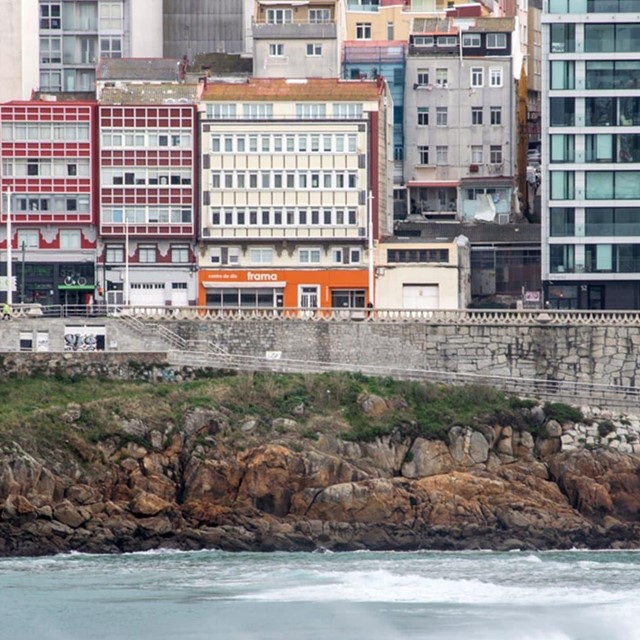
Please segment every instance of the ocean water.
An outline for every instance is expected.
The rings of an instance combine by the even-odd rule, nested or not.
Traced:
[[[64,555],[46,558],[0,559],[0,639],[5,640],[134,640],[275,639],[396,640],[405,639],[454,640],[640,640],[640,552],[470,552],[261,554],[206,552],[158,552],[112,556]]]

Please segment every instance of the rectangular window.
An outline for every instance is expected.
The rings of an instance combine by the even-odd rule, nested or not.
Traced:
[[[293,20],[293,13],[292,9],[267,9],[266,14],[266,20],[267,24],[292,24]]]
[[[574,200],[574,172],[568,171],[550,171],[551,183],[551,199],[556,200]]]
[[[481,38],[480,34],[473,33],[475,34],[464,34],[462,37],[462,46],[465,47],[476,48],[481,46]]]
[[[574,162],[575,135],[566,135],[550,135],[550,161],[553,163]]]
[[[472,125],[483,125],[483,107],[471,107],[471,119]]]
[[[448,146],[436,146],[436,164],[440,166],[448,165]]]
[[[480,67],[472,67],[470,73],[470,79],[471,87],[482,87],[484,84],[484,69]]]
[[[563,98],[553,97],[549,99],[550,109],[550,126],[574,126],[575,122],[575,98]]]
[[[120,263],[124,262],[124,245],[106,245],[105,254],[105,263]]]
[[[252,264],[273,264],[273,248],[256,248],[254,249],[250,249],[249,254],[249,259]]]
[[[501,107],[490,107],[490,125],[502,125],[501,111]]]
[[[480,145],[471,146],[471,164],[483,164],[483,147]]]
[[[490,84],[491,87],[503,87],[503,68],[489,68]]]
[[[417,107],[417,120],[418,126],[429,126],[429,111],[428,107]]]
[[[550,53],[566,53],[575,51],[575,23],[568,23],[564,24],[550,24]]]
[[[171,245],[171,263],[189,263],[189,249],[188,245]]]
[[[322,45],[320,44],[310,43],[306,45],[306,55],[309,57],[320,57],[322,54]]]
[[[436,107],[436,126],[448,126],[448,107]]]
[[[81,248],[81,230],[60,230],[60,249],[75,250]]]
[[[302,119],[317,119],[326,117],[326,103],[298,103],[296,106],[296,117]]]
[[[318,24],[329,23],[332,21],[331,10],[327,8],[318,8],[316,9],[309,9],[308,15],[309,17],[309,23],[314,24]]]
[[[551,84],[550,88],[556,90],[566,90],[575,88],[575,61],[561,61],[555,60],[550,62],[551,80]]]
[[[502,149],[501,145],[490,145],[490,164],[501,164],[503,160]]]
[[[269,57],[284,57],[284,44],[280,43],[269,43]]]
[[[267,103],[245,103],[243,106],[243,117],[247,119],[265,119],[273,117],[273,104]]]
[[[298,254],[298,259],[301,264],[319,264],[321,260],[321,250],[316,248],[306,248],[304,249],[299,249]]]
[[[429,165],[429,146],[418,146],[419,164],[422,165]]]
[[[356,23],[356,40],[370,40],[372,32],[372,27],[371,23]]]
[[[446,88],[448,85],[448,68],[436,68],[436,86],[442,88]]]
[[[425,86],[429,85],[429,69],[418,69],[417,76],[417,86]]]
[[[23,248],[28,249],[39,248],[39,232],[34,229],[20,229],[17,234],[18,244],[18,250]]]
[[[140,245],[138,250],[139,262],[142,263],[155,263],[156,261],[157,247],[154,245]]]
[[[507,37],[505,33],[488,33],[486,37],[486,43],[487,49],[505,49],[507,46]]]

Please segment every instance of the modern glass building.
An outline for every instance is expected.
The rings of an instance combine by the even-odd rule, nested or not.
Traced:
[[[542,196],[542,274],[546,304],[552,308],[581,309],[640,309],[640,0],[546,0],[543,18],[543,80],[542,155],[543,173]]]

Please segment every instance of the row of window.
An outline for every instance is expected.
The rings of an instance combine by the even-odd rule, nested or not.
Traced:
[[[584,246],[584,265],[579,270],[590,273],[640,273],[640,245],[634,244],[591,244]],[[575,245],[557,245],[553,244],[549,249],[550,271],[554,273],[573,272],[577,271],[575,261]]]
[[[273,117],[273,103],[246,103],[239,105],[229,102],[222,103],[206,103],[207,118],[220,120],[229,119],[264,119]],[[300,119],[316,119],[330,117],[336,119],[361,119],[363,115],[363,104],[355,102],[341,103],[332,103],[329,111],[326,103],[309,103],[296,103],[296,117]]]
[[[192,148],[192,134],[188,132],[176,133],[175,130],[160,130],[143,132],[134,130],[113,130],[115,131],[105,132],[101,136],[103,148],[115,148],[119,147],[132,148],[164,148],[168,147],[190,149]]]
[[[445,166],[449,164],[449,148],[446,146],[435,146],[435,157],[431,147],[421,145],[417,147],[418,151],[418,163],[421,165],[432,165]],[[482,164],[484,161],[484,149],[482,145],[471,145],[470,164]],[[501,145],[490,145],[489,150],[489,162],[492,164],[501,164],[503,161],[503,154]]]
[[[357,153],[357,134],[302,134],[246,134],[222,135],[216,134],[211,136],[211,153],[334,153]]]
[[[358,172],[304,171],[283,173],[274,171],[261,171],[259,172],[211,172],[211,190],[226,189],[331,189],[337,190],[358,188]]]
[[[417,122],[418,126],[428,126],[430,123],[430,107],[417,107]],[[436,115],[435,126],[448,126],[448,107],[436,107],[435,111]],[[471,125],[484,125],[484,107],[471,107]],[[490,117],[489,121],[491,125],[502,125],[502,111],[501,107],[490,107]]]
[[[87,177],[90,175],[90,160],[82,158],[13,158],[3,160],[2,164],[4,177]]]
[[[270,227],[277,226],[293,227],[298,226],[320,225],[331,226],[357,226],[358,220],[357,211],[353,209],[326,208],[322,209],[308,208],[290,209],[270,209],[264,208],[260,210],[254,209],[211,209],[211,220],[212,226],[236,227],[245,225]]]
[[[213,247],[210,251],[210,259],[212,264],[223,265],[240,265],[241,248],[232,247]],[[332,264],[359,264],[362,260],[362,252],[361,248],[345,247],[333,247],[329,249]],[[273,265],[276,252],[272,247],[261,247],[259,248],[250,248],[245,254],[250,265]],[[299,264],[321,264],[323,250],[315,247],[309,248],[298,248],[297,255]]]
[[[113,224],[156,224],[160,223],[181,224],[190,224],[193,220],[192,211],[187,208],[172,206],[153,206],[141,207],[104,207],[102,210],[102,224]]]
[[[74,229],[64,229],[59,231],[59,248],[66,250],[76,250],[81,248],[81,231]],[[40,244],[40,232],[36,229],[19,229],[17,232],[17,246],[21,249],[23,248],[28,249],[39,248]]]
[[[90,213],[90,200],[88,195],[57,195],[19,194],[14,194],[13,201],[13,210],[16,212],[48,212],[61,213],[65,212],[82,213]]]
[[[2,141],[40,141],[44,142],[59,141],[89,141],[89,124],[78,124],[72,123],[66,124],[41,122],[37,123],[11,122],[4,121],[2,124]]]
[[[387,263],[449,263],[449,249],[434,248],[432,249],[391,249],[387,250]]]
[[[548,12],[553,14],[580,13],[627,13],[634,12],[638,10],[637,0],[549,0]]]
[[[635,89],[640,86],[640,60],[632,61],[586,61],[585,66],[585,89],[596,90],[627,89]],[[550,88],[554,90],[574,90],[576,85],[576,62],[572,60],[556,60],[550,62],[550,73],[551,79]]]
[[[97,3],[52,1],[48,0],[40,0],[40,30],[59,30],[63,29],[77,31],[122,31],[124,26],[124,9],[122,0],[114,0],[110,1],[102,0]]]
[[[266,9],[265,19],[265,23],[275,25],[294,24],[294,13],[293,9],[283,8]],[[322,24],[332,22],[332,18],[331,9],[327,8],[309,8],[307,14],[307,18],[306,22],[310,24]]]
[[[508,42],[506,33],[488,33],[484,34],[478,33],[463,34],[462,39],[462,46],[465,48],[481,48],[483,38],[486,49],[506,50]],[[459,47],[459,37],[450,35],[444,36],[435,36],[413,35],[411,39],[412,44],[417,47]]]
[[[585,144],[585,162],[640,162],[640,134],[597,134],[595,135],[586,135],[584,140]],[[567,134],[550,135],[550,158],[552,163],[575,162],[575,135]]]
[[[139,244],[136,249],[138,263],[156,263],[158,260],[158,249],[156,245],[150,244]],[[124,245],[118,244],[107,244],[105,250],[105,263],[125,263],[125,249]],[[170,257],[172,263],[186,264],[190,262],[190,251],[188,245],[172,245],[170,248]]]
[[[637,172],[631,171],[603,171],[599,172],[585,171],[585,199],[590,200],[609,200],[640,199],[640,183]],[[575,171],[550,171],[550,196],[552,200],[575,200]]]
[[[617,208],[609,207],[584,209],[584,236],[640,236],[640,208],[636,207]],[[549,225],[551,237],[568,236],[574,236],[576,232],[575,217],[575,208],[551,207],[549,211]]]
[[[585,118],[585,126],[635,126],[640,125],[640,96],[622,97],[607,97],[572,98],[552,97],[549,101],[549,117],[551,126],[576,126],[576,100],[584,100]]]
[[[269,57],[285,57],[285,43],[269,43],[268,48]],[[316,43],[306,43],[306,57],[318,57],[322,56],[322,44]],[[297,45],[294,49],[295,54],[298,50]]]
[[[44,66],[51,65],[57,65],[92,64],[96,57],[103,58],[121,58],[123,53],[123,40],[121,36],[101,36],[97,39],[93,36],[78,37],[74,36],[67,36],[63,38],[55,36],[42,36],[39,43],[40,64]],[[99,45],[100,56],[96,56],[96,45]]]
[[[108,186],[190,186],[192,183],[192,174],[189,169],[149,168],[126,169],[122,168],[103,168],[101,175],[101,186]]]
[[[634,23],[624,24],[584,24],[583,51],[588,52],[633,52],[640,51],[640,26]],[[550,53],[572,53],[576,51],[576,23],[558,23],[550,25]]]

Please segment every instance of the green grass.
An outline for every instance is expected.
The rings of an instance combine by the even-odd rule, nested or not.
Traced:
[[[311,375],[291,374],[222,374],[212,371],[211,376],[180,383],[168,382],[157,383],[37,376],[25,379],[10,378],[0,382],[0,445],[14,440],[43,447],[68,446],[69,433],[92,444],[115,436],[125,443],[133,439],[121,431],[120,420],[140,419],[150,427],[165,432],[181,428],[186,413],[197,406],[223,412],[229,424],[229,442],[239,447],[250,437],[270,437],[268,426],[276,417],[293,417],[299,425],[299,433],[286,432],[287,437],[309,440],[317,438],[318,429],[307,427],[308,420],[322,425],[321,432],[334,429],[333,433],[349,440],[368,441],[396,431],[407,437],[445,438],[450,426],[510,425],[517,429],[536,430],[529,417],[529,409],[535,402],[518,399],[487,387],[428,384],[344,373]],[[369,392],[386,398],[391,408],[378,417],[366,415],[359,400]],[[250,436],[240,433],[240,425],[249,417],[253,417],[267,427]],[[546,407],[549,416],[576,415],[572,406],[553,404]],[[80,405],[80,418],[71,421],[63,419],[69,405]]]

